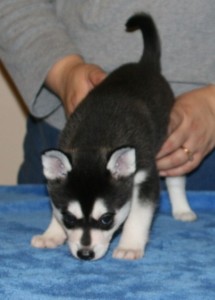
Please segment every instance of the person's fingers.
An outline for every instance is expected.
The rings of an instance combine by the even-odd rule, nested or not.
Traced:
[[[86,83],[82,84],[82,88],[80,89],[74,90],[73,93],[71,93],[66,103],[66,114],[69,115],[74,112],[74,111],[77,107],[87,95],[91,89],[91,87],[89,87],[89,84],[85,82]]]
[[[191,150],[193,148],[186,146],[182,146],[178,148],[173,152],[172,153],[157,160],[157,166],[159,170],[165,171],[172,168],[176,168],[181,166],[189,161],[193,161],[196,153]]]
[[[182,116],[181,116],[176,112],[172,112],[169,128],[169,135],[166,141],[165,141],[158,154],[157,157],[159,159],[166,156],[171,153],[177,150],[180,146],[184,144],[188,137],[189,133],[185,130],[184,129],[186,125],[183,121],[184,121]]]
[[[96,68],[90,72],[89,75],[89,80],[92,85],[92,88],[96,86],[104,80],[107,75],[103,70],[99,68]]]
[[[69,90],[67,98],[65,110],[67,115],[70,115],[88,94],[91,90],[103,80],[107,76],[105,72],[97,66],[95,65],[84,65],[80,66],[85,68],[83,68],[78,70],[79,74],[78,72],[74,78],[73,76],[73,82],[70,89]]]
[[[161,176],[178,176],[189,172],[196,168],[207,154],[214,148],[215,140],[214,129],[215,125],[214,118],[214,108],[215,90],[210,86],[202,88],[186,93],[178,97],[170,116],[169,135],[166,141],[157,155],[157,166]]]
[[[170,176],[180,176],[186,174],[190,172],[197,167],[198,167],[202,159],[202,155],[199,153],[195,153],[192,160],[188,160],[183,164],[181,164],[174,168],[172,168],[165,170],[160,171],[159,174],[161,176],[165,176],[163,177]]]

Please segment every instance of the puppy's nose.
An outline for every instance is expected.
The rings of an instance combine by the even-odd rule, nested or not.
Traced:
[[[92,250],[88,249],[82,249],[78,250],[77,254],[80,259],[85,260],[92,260],[95,256],[95,254]]]

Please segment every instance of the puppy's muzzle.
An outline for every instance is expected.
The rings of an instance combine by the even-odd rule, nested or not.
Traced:
[[[78,258],[84,260],[91,260],[95,258],[95,254],[93,250],[86,248],[85,248],[78,250],[77,253]]]

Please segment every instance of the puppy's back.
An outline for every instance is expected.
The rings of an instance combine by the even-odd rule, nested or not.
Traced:
[[[111,73],[102,83],[89,93],[89,94],[76,110],[69,120],[62,134],[61,139],[60,146],[66,149],[75,148],[97,148],[102,147],[113,148],[118,148],[125,145],[131,145],[136,148],[140,147],[146,135],[149,143],[153,148],[153,152],[158,150],[166,135],[170,109],[171,109],[174,99],[172,92],[168,84],[160,72],[160,44],[158,32],[152,19],[148,14],[139,14],[130,18],[126,24],[127,30],[132,31],[136,29],[140,29],[143,35],[144,43],[144,49],[142,57],[138,63],[130,63],[122,66]]]

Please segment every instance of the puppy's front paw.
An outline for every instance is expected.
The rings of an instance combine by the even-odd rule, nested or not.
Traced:
[[[60,245],[61,245],[65,242],[65,238],[59,237],[54,237],[43,235],[36,235],[38,236],[34,236],[31,241],[31,245],[36,248],[55,248]]]
[[[186,211],[184,212],[175,212],[173,215],[176,220],[178,220],[186,222],[191,222],[196,220],[197,219],[197,215],[192,211]]]
[[[113,253],[113,257],[117,259],[119,259],[134,260],[139,259],[143,257],[144,253],[142,249],[130,249],[116,248]]]

